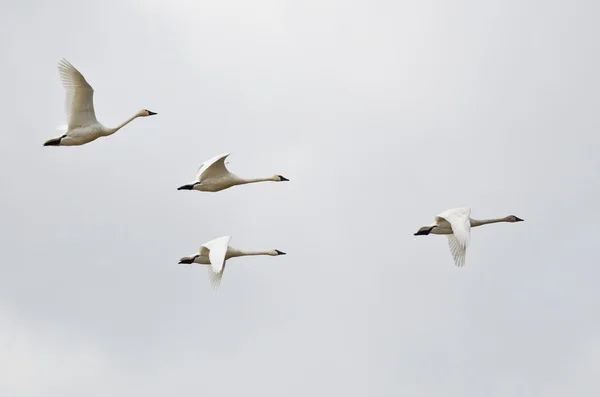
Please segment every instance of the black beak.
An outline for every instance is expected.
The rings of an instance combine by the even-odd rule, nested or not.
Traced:
[[[45,142],[43,146],[59,146],[61,141],[66,135],[61,136],[63,137],[58,138],[54,138],[49,140]]]
[[[278,250],[274,250],[279,254],[277,255],[286,255],[286,253]]]
[[[179,190],[193,190],[193,185],[184,185],[178,188],[176,189]]]
[[[288,181],[290,180],[286,178],[280,175],[281,176],[279,176],[281,181]]]
[[[515,218],[516,222],[523,221],[525,221],[523,219],[516,217]]]
[[[155,115],[158,113],[154,112],[148,110],[148,112],[150,116]]]
[[[182,258],[178,263],[179,264],[191,264],[193,263],[193,259],[186,258]]]
[[[430,234],[433,229],[438,226],[433,226],[428,229],[424,228],[423,228],[415,233],[414,232],[414,236],[422,235],[426,235]]]

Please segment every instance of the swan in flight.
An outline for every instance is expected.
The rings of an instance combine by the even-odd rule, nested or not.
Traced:
[[[66,92],[65,106],[68,122],[66,131],[62,136],[48,140],[44,144],[44,146],[73,146],[82,145],[93,141],[100,137],[112,135],[120,129],[138,117],[145,117],[157,114],[146,109],[142,109],[130,118],[115,128],[109,128],[102,125],[96,118],[93,102],[93,95],[94,91],[81,73],[66,60],[62,59],[59,63],[58,68],[61,80]]]
[[[209,270],[210,283],[215,289],[219,287],[225,266],[225,262],[231,258],[243,256],[258,255],[267,255],[272,256],[287,255],[283,252],[278,250],[254,251],[242,251],[229,246],[231,236],[223,236],[210,241],[201,245],[199,252],[191,256],[181,258],[178,264],[190,264],[194,263],[206,265],[210,265]]]
[[[482,220],[478,220],[470,218],[471,208],[456,208],[444,211],[435,217],[435,222],[430,225],[421,227],[414,235],[414,236],[433,234],[447,235],[449,246],[455,262],[456,266],[462,266],[465,264],[466,250],[469,244],[470,240],[471,227],[475,227],[487,224],[502,222],[507,222],[511,223],[523,221],[524,220],[513,215],[511,215],[501,218]]]
[[[229,152],[214,157],[203,163],[199,167],[195,181],[180,187],[176,190],[193,190],[213,192],[217,192],[229,188],[233,186],[251,183],[267,181],[272,181],[276,182],[289,181],[288,179],[280,175],[275,175],[263,178],[252,178],[248,179],[239,177],[229,172],[226,166],[225,159],[229,156]]]

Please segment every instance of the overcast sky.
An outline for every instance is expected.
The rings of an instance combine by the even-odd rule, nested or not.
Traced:
[[[0,396],[4,397],[323,396],[487,396],[597,396],[600,391],[600,253],[598,245],[600,144],[598,20],[600,5],[597,1],[415,1],[137,0],[75,1],[7,0],[0,14],[0,106],[4,122],[0,155],[0,251]],[[115,135],[81,147],[41,147],[65,120],[57,63],[63,56],[79,69],[94,88],[96,115],[103,124],[113,127],[144,107],[159,115],[136,120]],[[491,225],[474,230],[464,269],[455,267],[444,236],[413,237],[413,233],[444,209],[470,205],[474,219],[518,215],[525,223]],[[280,249],[288,256],[237,258],[229,262],[219,291],[211,290],[204,265],[180,266],[177,259],[197,251],[201,243],[223,235],[232,235],[231,246],[242,249]],[[222,152],[230,152],[228,169],[242,177],[285,175],[291,182],[247,185],[214,194],[175,190],[192,179],[200,162]]]

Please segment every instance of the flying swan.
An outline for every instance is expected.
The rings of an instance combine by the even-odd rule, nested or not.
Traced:
[[[177,190],[193,190],[213,192],[217,192],[229,188],[233,186],[251,183],[268,181],[281,182],[290,180],[280,175],[275,175],[263,178],[249,178],[251,179],[242,178],[229,172],[225,164],[225,159],[229,156],[228,152],[214,157],[203,163],[199,167],[195,181],[179,187]]]
[[[109,128],[102,125],[96,118],[93,102],[93,95],[94,91],[82,74],[65,59],[63,59],[58,63],[58,68],[61,80],[66,92],[65,105],[65,109],[68,121],[66,133],[59,137],[51,139],[45,142],[43,146],[76,146],[85,144],[93,141],[100,137],[112,135],[120,129],[138,117],[145,117],[157,114],[146,109],[141,110],[120,125],[114,128]]]
[[[223,236],[210,241],[201,245],[199,252],[191,256],[181,258],[178,264],[190,264],[194,263],[206,265],[210,265],[209,270],[209,276],[211,285],[215,289],[219,287],[224,270],[226,261],[231,258],[243,256],[260,255],[267,255],[272,256],[285,255],[285,253],[278,250],[256,251],[242,251],[229,246],[231,236]]]
[[[502,222],[507,222],[511,223],[523,221],[523,219],[510,215],[503,218],[480,220],[470,218],[471,208],[456,208],[444,211],[435,217],[435,223],[422,227],[414,234],[415,236],[433,234],[447,235],[450,249],[456,265],[460,267],[465,264],[466,250],[469,244],[471,228],[487,224]]]

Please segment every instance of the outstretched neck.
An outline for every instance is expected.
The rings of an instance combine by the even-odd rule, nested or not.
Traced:
[[[135,119],[139,117],[138,113],[137,115],[136,113],[135,115],[131,117],[118,126],[114,128],[107,128],[106,131],[106,135],[111,135],[113,134],[128,124]]]
[[[269,251],[249,251],[237,250],[232,253],[231,257],[246,256],[265,255],[269,255]]]
[[[239,184],[244,184],[262,182],[270,181],[274,181],[276,180],[272,177],[265,177],[263,178],[239,178]]]
[[[493,219],[489,219],[481,220],[471,219],[471,227],[475,227],[488,224],[503,222],[507,222],[507,218],[497,218]]]

